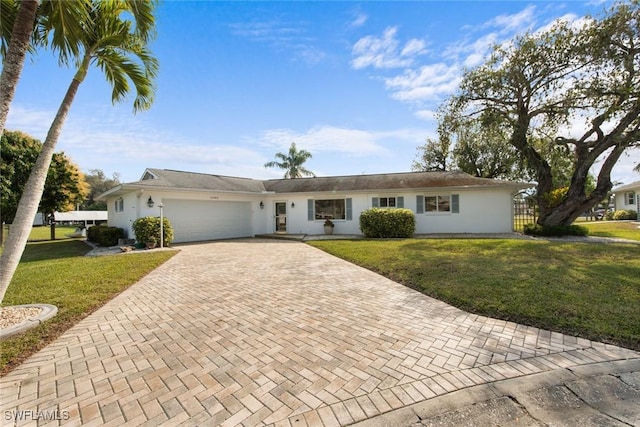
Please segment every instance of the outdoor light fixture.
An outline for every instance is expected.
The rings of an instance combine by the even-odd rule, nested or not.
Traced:
[[[149,196],[147,203],[148,207],[151,208],[154,206],[154,202],[151,196]]]
[[[260,207],[260,209],[264,209],[264,204],[261,200],[259,205]]]
[[[291,208],[295,208],[295,204],[293,201],[291,204]]]

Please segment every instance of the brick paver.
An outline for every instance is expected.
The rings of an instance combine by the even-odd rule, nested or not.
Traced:
[[[347,424],[466,387],[524,375],[597,362],[640,357],[637,352],[534,328],[466,313],[306,245],[295,242],[251,239],[181,246],[180,253],[80,323],[0,380],[0,399],[4,425],[107,425],[334,426]],[[26,418],[14,423],[11,414]]]

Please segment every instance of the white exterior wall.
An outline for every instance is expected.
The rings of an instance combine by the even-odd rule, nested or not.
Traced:
[[[108,225],[124,229],[125,237],[128,238],[133,238],[134,234],[131,228],[133,221],[139,217],[137,213],[138,212],[137,205],[138,200],[135,192],[107,199]],[[123,200],[123,212],[115,212],[115,203],[121,196]]]
[[[637,212],[639,203],[638,204],[639,193],[640,191],[634,191],[634,204],[628,204],[627,194],[632,191],[622,191],[624,192],[615,193],[614,205],[616,210],[632,210]]]
[[[308,221],[308,200],[350,198],[352,202],[352,220],[332,220],[335,224],[334,234],[362,234],[359,228],[359,219],[361,212],[372,207],[372,197],[404,197],[404,207],[416,213],[416,196],[459,194],[460,213],[436,213],[428,212],[416,214],[416,234],[443,233],[503,233],[512,231],[513,216],[512,212],[513,198],[509,189],[447,189],[404,192],[385,191],[380,192],[291,194],[236,194],[189,191],[133,191],[122,196],[124,203],[124,212],[115,213],[115,201],[119,196],[110,197],[107,202],[108,206],[109,225],[123,228],[130,239],[135,237],[131,227],[134,220],[140,217],[160,215],[159,204],[165,200],[174,203],[179,200],[202,201],[225,201],[246,202],[238,205],[244,209],[251,209],[251,228],[246,235],[270,234],[275,232],[275,202],[285,202],[287,207],[287,234],[323,234],[323,220]],[[150,195],[155,203],[152,209],[146,205]],[[265,206],[261,210],[260,201]]]
[[[267,199],[258,195],[250,195],[188,191],[149,191],[139,192],[133,191],[122,196],[117,196],[109,197],[107,201],[108,207],[108,225],[123,228],[128,238],[135,238],[135,234],[132,229],[132,224],[137,218],[149,216],[160,216],[159,204],[165,201],[185,200],[194,201],[221,201],[246,202],[238,205],[252,209],[251,230],[247,232],[247,236],[263,233],[264,225],[264,210],[259,209],[259,201]],[[120,213],[115,212],[115,201],[120,197],[124,199],[124,211]],[[150,209],[147,204],[150,196],[154,202],[154,206]],[[170,222],[170,215],[165,215]]]
[[[416,234],[443,233],[507,233],[513,231],[513,197],[507,189],[495,190],[485,190],[466,190],[430,191],[422,193],[421,195],[444,195],[459,194],[459,213],[445,212],[447,213],[428,212],[416,215]],[[410,207],[415,213],[416,205],[416,195],[409,202]]]
[[[497,189],[467,190],[458,190],[407,192],[381,192],[330,194],[318,193],[310,195],[273,195],[265,209],[268,219],[266,234],[275,232],[275,201],[287,202],[287,232],[291,234],[323,234],[323,220],[308,221],[307,200],[312,199],[352,198],[352,220],[333,220],[335,225],[334,234],[363,234],[359,228],[359,217],[361,212],[372,207],[372,197],[404,197],[404,207],[416,212],[416,197],[428,195],[444,195],[459,194],[460,213],[436,213],[428,212],[416,214],[416,234],[443,233],[507,233],[513,231],[513,197],[508,189]],[[296,207],[291,208],[292,201]]]

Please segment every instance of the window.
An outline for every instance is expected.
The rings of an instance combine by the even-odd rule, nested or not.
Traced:
[[[379,199],[379,207],[383,208],[387,207],[392,208],[396,207],[396,198],[394,197],[382,197],[380,198]]]
[[[633,192],[629,192],[625,194],[624,200],[625,198],[625,204],[630,205],[635,205],[635,193]]]
[[[394,196],[392,197],[373,197],[372,200],[371,206],[375,208],[404,208],[404,196]]]
[[[426,196],[420,195],[416,195],[416,213],[421,214],[427,212],[449,212],[455,214],[460,213],[460,194],[452,194],[450,195],[430,195]]]
[[[115,212],[123,212],[124,210],[124,205],[123,200],[124,199],[120,198],[115,201]]]
[[[345,220],[346,218],[346,212],[345,199],[328,199],[324,200],[314,200],[315,216],[316,220],[332,219]]]
[[[450,199],[450,195],[440,196],[425,196],[425,212],[451,212]]]

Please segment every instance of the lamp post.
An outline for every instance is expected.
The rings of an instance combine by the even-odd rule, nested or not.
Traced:
[[[158,206],[160,209],[160,248],[163,248],[164,239],[163,236],[163,208],[164,206],[162,202],[160,202]]]

